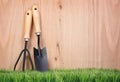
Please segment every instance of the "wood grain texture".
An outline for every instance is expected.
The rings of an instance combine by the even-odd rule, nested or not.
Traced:
[[[27,10],[33,6],[31,5],[37,4],[40,10],[41,14],[41,19],[42,42],[41,46],[43,47],[46,46],[47,50],[49,65],[50,69],[59,68],[84,68],[88,67],[103,68],[115,68],[120,69],[120,63],[119,65],[120,59],[120,25],[120,1],[118,0],[0,0],[0,68],[11,69],[13,69],[13,67],[18,56],[21,50],[23,49],[24,45],[24,15],[26,11]],[[33,47],[36,47],[37,38],[36,38],[34,25],[32,25],[31,38],[28,47],[31,53],[32,58],[34,59],[33,56]],[[21,61],[18,67],[20,69],[22,61]]]

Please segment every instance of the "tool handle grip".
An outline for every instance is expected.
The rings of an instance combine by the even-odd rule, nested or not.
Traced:
[[[40,25],[40,13],[38,9],[38,6],[37,5],[33,5],[32,10],[33,14],[33,18],[34,22],[35,30],[36,33],[40,33],[41,32]]]
[[[29,11],[28,9],[25,15],[25,30],[24,37],[25,39],[29,39],[30,37],[30,32],[32,20],[32,12],[29,8]]]

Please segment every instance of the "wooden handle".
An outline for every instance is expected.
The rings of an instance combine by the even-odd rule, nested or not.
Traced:
[[[33,17],[35,27],[36,33],[40,33],[41,32],[40,25],[40,13],[38,9],[38,7],[39,6],[35,5],[32,7]]]
[[[25,39],[29,39],[30,37],[30,32],[32,20],[32,11],[30,10],[28,10],[25,15],[25,30],[24,37]]]

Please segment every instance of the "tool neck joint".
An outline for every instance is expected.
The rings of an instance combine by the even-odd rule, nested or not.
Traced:
[[[39,34],[40,36],[40,32],[36,32],[37,37]]]

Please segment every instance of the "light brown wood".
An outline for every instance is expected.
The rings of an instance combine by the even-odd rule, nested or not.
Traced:
[[[26,11],[34,5],[38,5],[41,17],[41,33],[42,39],[47,49],[47,51],[49,66],[51,69],[58,68],[89,68],[93,67],[98,68],[113,68],[120,69],[120,15],[120,0],[0,0],[0,68],[11,69],[13,69],[13,67],[18,56],[21,50],[23,49],[24,45],[24,15]],[[33,47],[35,47],[37,43],[36,44],[37,41],[35,33],[35,29],[34,24],[31,29],[31,38],[28,47],[29,50],[34,61],[33,51]],[[20,64],[18,68],[20,68]]]
[[[37,5],[33,5],[32,9],[33,15],[33,20],[35,27],[36,33],[40,33],[41,32],[40,27],[41,23],[40,25],[40,13],[38,8]]]
[[[25,28],[24,37],[25,39],[29,39],[30,37],[31,28],[32,22],[32,10],[30,9],[28,10],[27,11],[25,15]]]

